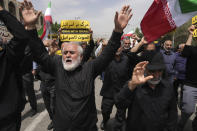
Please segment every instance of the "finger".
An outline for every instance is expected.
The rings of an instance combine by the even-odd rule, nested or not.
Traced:
[[[145,82],[151,79],[153,79],[153,78],[152,74],[151,76],[148,76],[144,78],[145,80]]]
[[[42,13],[40,12],[42,11],[38,11],[36,14],[37,19],[40,15]]]
[[[21,7],[20,6],[19,11],[22,13],[23,8]]]
[[[129,21],[132,17],[134,15],[131,13],[128,18]]]
[[[142,70],[142,67],[135,67],[134,70],[134,72],[139,72],[139,70]]]
[[[118,12],[116,10],[116,12],[114,20],[115,24],[118,19]]]
[[[195,29],[195,25],[192,25],[191,28],[192,29],[194,30]]]
[[[147,65],[149,62],[147,60],[146,63],[145,62],[142,68],[145,69]]]
[[[127,10],[127,15],[130,15],[132,10],[130,7],[128,11]]]
[[[128,11],[128,10],[130,7],[128,4],[125,9],[125,15]]]
[[[25,8],[29,8],[27,0],[24,0],[24,4]]]
[[[32,2],[30,1],[29,0],[28,4],[30,8],[33,8]]]
[[[125,6],[123,12],[123,14],[126,14],[128,6]]]
[[[145,61],[139,63],[135,66],[138,67],[143,67],[143,65],[147,62]]]
[[[27,4],[30,9],[30,1],[27,1]]]
[[[125,6],[123,6],[120,12],[122,15],[124,12]]]
[[[24,2],[21,2],[21,5],[22,11],[25,7]]]

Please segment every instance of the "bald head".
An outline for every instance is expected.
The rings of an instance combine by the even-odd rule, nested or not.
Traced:
[[[167,52],[168,51],[172,49],[172,41],[170,40],[166,40],[164,43],[164,48]]]

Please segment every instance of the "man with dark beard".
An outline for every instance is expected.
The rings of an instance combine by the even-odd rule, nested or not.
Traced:
[[[55,84],[56,92],[56,96],[54,122],[54,127],[56,131],[97,131],[96,123],[97,121],[97,115],[96,111],[95,100],[94,81],[97,76],[101,73],[110,62],[113,58],[116,52],[120,45],[120,41],[123,30],[127,25],[129,20],[132,16],[130,6],[124,6],[120,13],[116,12],[115,19],[115,28],[109,43],[99,57],[91,61],[89,61],[81,65],[82,56],[83,52],[82,47],[75,42],[64,42],[62,46],[62,56],[49,56],[44,47],[43,46],[42,41],[38,38],[36,38],[36,30],[29,31],[30,34],[35,37],[29,43],[37,62],[43,66],[45,71],[53,75],[56,79]],[[31,3],[23,7],[23,9],[27,9],[32,15],[34,14],[33,9]],[[35,25],[31,25],[27,29],[32,27]]]

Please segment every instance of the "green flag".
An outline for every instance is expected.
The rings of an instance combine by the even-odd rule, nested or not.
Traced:
[[[43,25],[40,30],[36,31],[38,32],[39,37],[42,36],[43,32]]]
[[[179,0],[180,6],[182,13],[187,13],[195,11],[197,11],[197,0]]]

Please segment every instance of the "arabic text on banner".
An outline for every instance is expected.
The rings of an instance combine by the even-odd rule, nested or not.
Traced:
[[[62,20],[61,23],[61,29],[90,29],[90,25],[89,21],[83,20]]]

